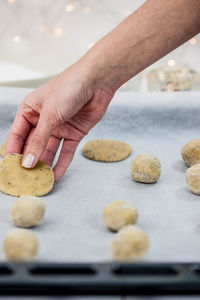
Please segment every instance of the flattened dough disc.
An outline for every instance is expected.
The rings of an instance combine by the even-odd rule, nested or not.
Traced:
[[[82,149],[82,152],[84,156],[92,160],[106,162],[113,162],[120,161],[126,158],[131,154],[132,150],[130,145],[126,143],[116,140],[108,140],[100,139],[98,140],[93,140],[85,143]]]
[[[46,194],[52,189],[54,181],[54,175],[51,167],[41,161],[39,161],[37,165],[32,169],[26,169],[21,166],[22,160],[22,154],[8,154],[0,163],[0,190],[5,193],[14,196],[18,197],[24,195],[37,196],[41,196]]]

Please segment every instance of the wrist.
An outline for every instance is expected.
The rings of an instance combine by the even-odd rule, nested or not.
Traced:
[[[122,82],[121,84],[119,76],[117,74],[117,67],[115,71],[109,63],[108,64],[105,57],[102,58],[102,54],[100,53],[99,53],[98,49],[91,49],[81,58],[81,62],[83,63],[85,70],[87,70],[87,84],[92,90],[95,93],[99,91],[110,95],[113,96],[118,88],[124,83]]]

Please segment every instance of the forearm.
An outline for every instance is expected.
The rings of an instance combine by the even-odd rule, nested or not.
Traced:
[[[108,90],[105,92],[115,92],[122,84],[141,71],[186,41],[200,32],[200,0],[164,0],[149,0],[132,14],[88,51],[82,60],[86,60],[89,66],[91,76],[90,79],[94,87]]]

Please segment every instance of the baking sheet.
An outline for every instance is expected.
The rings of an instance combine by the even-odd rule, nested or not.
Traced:
[[[102,211],[105,205],[116,200],[128,200],[135,204],[139,211],[139,220],[138,225],[148,233],[151,241],[151,248],[144,261],[173,261],[200,261],[200,197],[195,195],[190,192],[185,181],[185,174],[186,168],[180,158],[180,149],[188,140],[200,136],[200,94],[196,92],[167,94],[163,93],[117,93],[114,99],[102,121],[82,141],[77,151],[74,159],[63,179],[55,185],[53,191],[43,198],[47,208],[45,217],[41,225],[33,230],[39,238],[40,243],[39,260],[54,261],[89,262],[87,261],[103,262],[112,260],[110,249],[110,244],[114,234],[108,231],[102,223]],[[121,162],[113,163],[94,162],[85,158],[80,154],[83,143],[94,138],[105,138],[118,139],[129,143],[133,148],[133,153],[129,158]],[[141,153],[150,153],[155,155],[160,159],[162,166],[162,173],[159,181],[155,184],[144,184],[133,182],[129,174],[130,163],[134,156]],[[19,103],[29,91],[28,89],[14,89],[0,88],[0,143],[5,140]],[[2,241],[7,231],[14,228],[9,216],[11,208],[15,198],[1,193],[0,220],[0,241]],[[5,259],[1,250],[0,259]]]

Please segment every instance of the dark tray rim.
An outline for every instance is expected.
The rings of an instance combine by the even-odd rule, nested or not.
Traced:
[[[57,295],[144,295],[148,296],[155,295],[200,295],[200,263],[114,263],[55,263],[40,262],[30,263],[16,263],[6,262],[0,264],[0,295],[46,295],[50,296]]]

